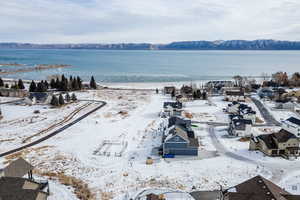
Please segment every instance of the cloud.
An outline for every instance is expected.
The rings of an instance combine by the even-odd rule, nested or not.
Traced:
[[[157,0],[148,1],[144,0],[26,0],[25,4],[23,0],[0,1],[0,42],[6,42],[10,41],[21,42],[52,43],[70,43],[93,42],[109,43],[114,42],[142,42],[165,43],[173,41],[191,40],[248,39],[268,38],[292,40],[300,40],[298,20],[300,16],[300,4],[295,0],[254,0],[250,1],[230,0]]]

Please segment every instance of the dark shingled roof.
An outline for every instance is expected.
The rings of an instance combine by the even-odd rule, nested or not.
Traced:
[[[281,143],[282,142],[287,142],[289,139],[294,138],[298,138],[295,135],[283,129],[279,130],[281,131],[272,134],[277,140],[277,141]]]
[[[256,137],[260,139],[263,141],[264,141],[264,142],[269,149],[277,149],[277,146],[272,136],[272,134],[263,134],[265,135],[260,135]]]
[[[286,120],[292,123],[296,124],[300,126],[300,119],[298,119],[294,117],[291,117]]]
[[[12,162],[7,166],[3,169],[1,170],[4,171],[4,176],[9,177],[22,177],[30,171],[34,169],[34,167],[22,158],[20,158]]]
[[[227,199],[232,200],[266,200],[270,199],[279,200],[286,200],[283,195],[288,195],[291,197],[295,196],[293,195],[292,195],[273,183],[266,179],[260,176],[257,176],[233,187],[236,191],[237,192],[229,191],[228,192],[224,194],[230,198]]]
[[[0,200],[36,200],[39,193],[44,193],[38,189],[40,188],[38,188],[35,190],[27,189],[23,189],[24,184],[25,182],[29,182],[34,183],[34,182],[28,179],[21,178],[15,177],[1,177],[0,180]]]

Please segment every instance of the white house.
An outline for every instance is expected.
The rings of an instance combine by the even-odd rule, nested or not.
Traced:
[[[237,90],[230,90],[225,92],[225,96],[224,100],[227,101],[237,101],[242,102],[240,101],[244,102],[245,100],[245,95],[243,91]]]
[[[228,132],[229,136],[242,137],[250,137],[252,133],[251,134],[252,128],[252,121],[250,120],[238,118],[239,119],[232,119],[232,120],[229,126]]]
[[[282,128],[287,131],[293,134],[298,137],[300,137],[300,119],[293,117],[291,117],[283,121],[282,122]]]

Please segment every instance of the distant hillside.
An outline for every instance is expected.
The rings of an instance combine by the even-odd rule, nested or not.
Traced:
[[[252,41],[242,40],[229,40],[227,41],[194,41],[174,42],[167,44],[161,44],[139,43],[131,43],[109,44],[46,44],[42,44],[20,43],[0,43],[0,49],[64,49],[91,49],[114,50],[300,50],[300,42],[292,41],[265,40],[256,40]]]

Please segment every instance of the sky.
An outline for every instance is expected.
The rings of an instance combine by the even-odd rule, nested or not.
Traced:
[[[0,0],[0,42],[60,43],[110,43],[133,42],[168,43],[174,41],[212,40],[222,40],[243,39],[247,40],[262,39],[293,40],[300,40],[300,0],[295,0]]]

